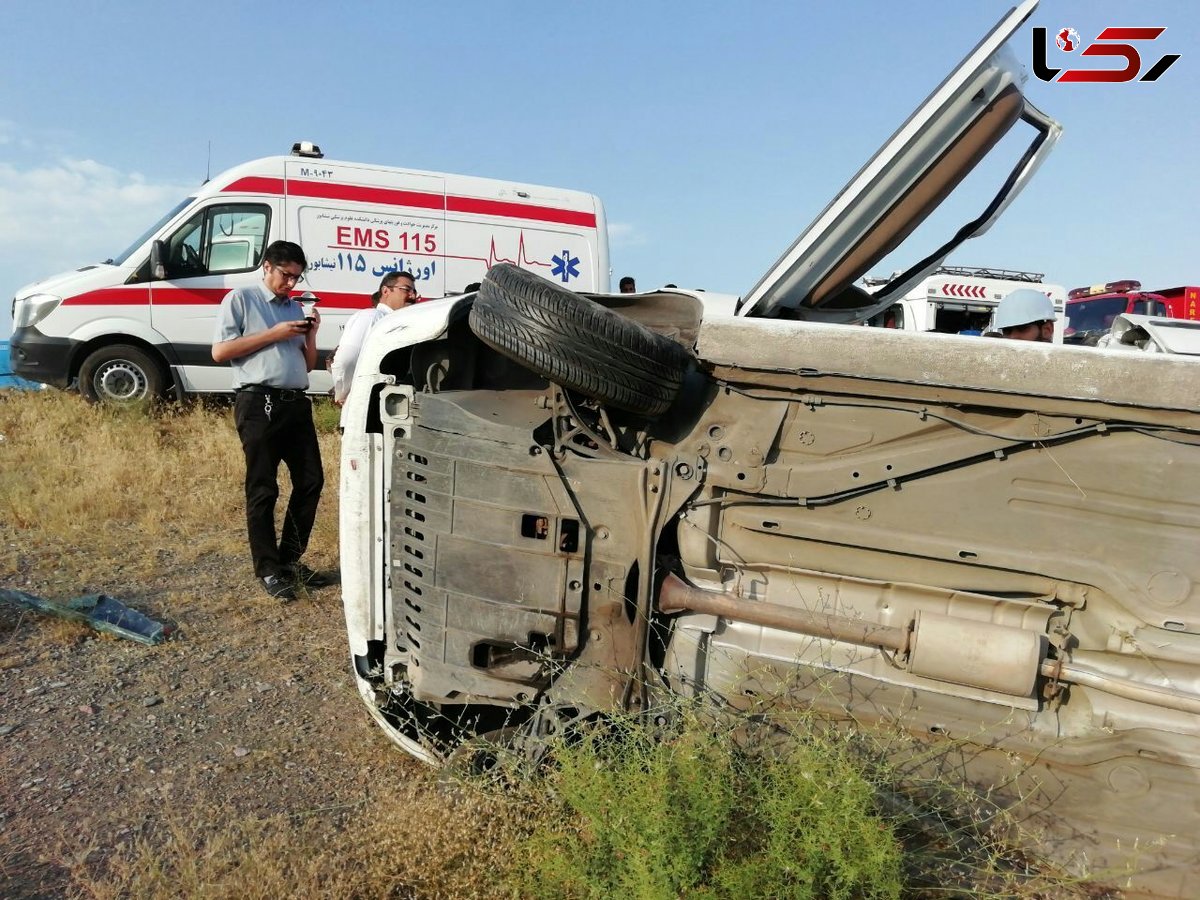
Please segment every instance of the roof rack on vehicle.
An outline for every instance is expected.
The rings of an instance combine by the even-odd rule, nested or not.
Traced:
[[[982,267],[940,266],[926,277],[932,277],[940,275],[948,275],[954,277],[964,277],[985,278],[1032,283],[1041,283],[1044,277],[1043,273]],[[893,278],[898,277],[898,272],[889,277],[875,276],[864,276],[862,282],[868,288],[876,287],[886,284]]]
[[[932,274],[936,275],[943,274],[961,277],[968,277],[987,278],[1036,283],[1043,282],[1043,273],[980,267],[940,266]]]

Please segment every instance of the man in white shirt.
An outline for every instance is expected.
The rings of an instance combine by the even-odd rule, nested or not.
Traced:
[[[376,306],[356,312],[346,324],[330,368],[334,383],[333,398],[336,405],[342,406],[348,396],[357,362],[364,342],[371,328],[381,319],[392,312],[416,302],[419,297],[413,276],[407,272],[393,272],[383,277],[378,291],[373,295]]]

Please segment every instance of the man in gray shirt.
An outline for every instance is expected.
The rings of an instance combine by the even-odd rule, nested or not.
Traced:
[[[232,365],[236,393],[235,420],[246,460],[245,494],[249,543],[256,575],[268,595],[285,602],[296,599],[296,581],[316,588],[333,582],[300,562],[312,530],[324,478],[310,401],[307,396],[308,372],[315,367],[320,316],[315,307],[307,321],[301,305],[289,297],[308,264],[301,246],[289,241],[274,241],[264,251],[262,283],[233,290],[222,300],[217,319],[212,350],[213,361]],[[273,515],[279,492],[277,478],[280,461],[287,465],[293,486],[280,536],[277,542]]]

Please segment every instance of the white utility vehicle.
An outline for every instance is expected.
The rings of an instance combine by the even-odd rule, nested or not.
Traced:
[[[1042,273],[1011,270],[940,265],[935,271],[889,307],[871,318],[868,325],[920,332],[979,335],[993,329],[992,319],[999,302],[1013,290],[1031,288],[1044,292],[1051,300],[1057,315],[1053,342],[1062,344],[1065,325],[1064,315],[1066,291],[1063,286],[1044,282]],[[887,279],[869,277],[863,281],[869,291],[887,284]]]

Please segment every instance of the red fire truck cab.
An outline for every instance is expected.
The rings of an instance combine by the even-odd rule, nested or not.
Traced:
[[[1067,326],[1064,331],[1064,343],[1094,346],[1099,338],[1108,331],[1116,316],[1127,313],[1175,318],[1200,319],[1200,287],[1184,286],[1143,293],[1141,283],[1135,280],[1122,280],[1070,290],[1066,303]]]

